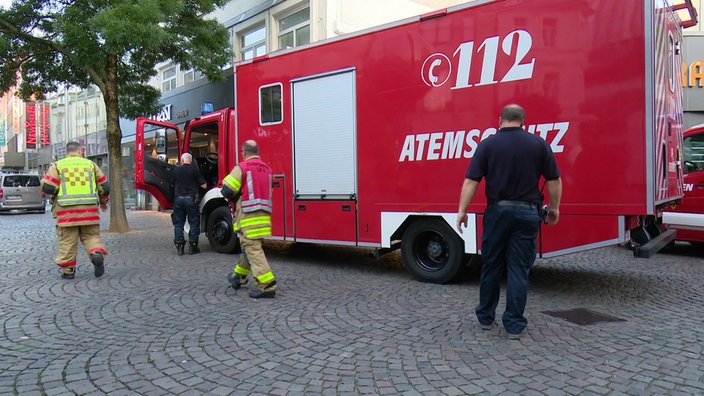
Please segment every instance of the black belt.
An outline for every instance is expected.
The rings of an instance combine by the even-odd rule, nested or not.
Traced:
[[[539,206],[535,203],[525,201],[507,200],[499,200],[494,203],[495,205],[500,206],[512,206],[521,207],[532,208],[536,208]]]

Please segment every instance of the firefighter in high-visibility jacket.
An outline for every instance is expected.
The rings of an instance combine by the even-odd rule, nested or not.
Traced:
[[[52,212],[53,216],[56,220],[56,232],[58,240],[58,254],[54,261],[61,269],[61,279],[74,279],[77,256],[78,240],[80,239],[94,267],[95,278],[104,275],[104,257],[107,253],[100,236],[99,229],[100,217],[98,207],[106,211],[109,198],[110,187],[107,178],[99,166],[89,159],[83,158],[80,144],[76,142],[69,142],[66,147],[66,157],[52,164],[42,180],[42,189],[48,196],[53,197]]]
[[[272,170],[259,156],[259,149],[257,143],[253,140],[247,140],[242,147],[243,161],[237,164],[228,175],[224,178],[221,193],[227,200],[236,201],[236,210],[233,225],[234,231],[238,232],[242,253],[232,273],[228,275],[228,279],[235,291],[248,281],[250,272],[257,287],[249,292],[249,296],[253,298],[275,298],[276,281],[268,263],[262,247],[263,238],[271,235],[272,189]]]

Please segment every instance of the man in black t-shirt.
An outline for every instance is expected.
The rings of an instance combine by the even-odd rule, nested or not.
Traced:
[[[199,253],[198,242],[198,238],[200,231],[200,214],[196,202],[199,191],[199,187],[205,189],[207,185],[197,166],[192,164],[192,156],[189,152],[181,155],[181,164],[174,168],[172,174],[172,182],[174,186],[174,201],[172,219],[174,227],[174,241],[178,255],[183,255],[185,243],[184,234],[184,227],[187,217],[190,228],[189,233],[189,254]]]
[[[561,178],[552,150],[545,140],[522,129],[526,113],[520,106],[513,104],[502,109],[499,132],[480,143],[466,173],[461,192],[456,227],[462,234],[462,228],[467,226],[467,208],[473,197],[482,178],[486,179],[487,206],[483,219],[483,234],[481,240],[481,253],[483,261],[480,284],[480,301],[475,312],[482,329],[488,330],[492,328],[499,299],[501,276],[507,272],[506,309],[501,319],[509,339],[518,339],[527,325],[527,319],[523,316],[526,304],[530,269],[536,258],[536,239],[541,222],[538,209],[542,203],[538,183],[541,176],[546,180],[550,202],[550,211],[546,220],[549,225],[557,224],[559,217],[559,208],[562,192]]]

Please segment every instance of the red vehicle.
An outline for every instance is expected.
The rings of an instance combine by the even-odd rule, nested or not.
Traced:
[[[660,0],[623,0],[616,2],[584,0],[501,0],[473,2],[370,30],[267,55],[235,65],[235,108],[221,109],[189,122],[182,133],[175,125],[139,118],[136,133],[136,187],[150,191],[166,209],[172,200],[167,177],[180,152],[192,151],[211,187],[201,201],[202,225],[212,247],[219,252],[235,251],[239,245],[231,229],[231,210],[220,193],[221,180],[235,166],[242,141],[256,139],[263,158],[275,169],[273,237],[279,240],[360,246],[383,252],[400,247],[407,268],[418,280],[441,283],[454,279],[471,257],[481,251],[482,214],[487,200],[478,194],[469,209],[469,226],[461,236],[454,227],[461,183],[478,143],[495,133],[501,107],[515,102],[527,109],[526,129],[548,140],[561,167],[564,190],[559,225],[542,229],[538,242],[539,255],[547,257],[633,241],[638,255],[649,256],[674,238],[674,231],[661,232],[661,210],[683,196],[682,142],[681,29],[679,17]]]
[[[684,162],[684,197],[681,203],[674,206],[664,213],[663,220],[669,228],[677,230],[677,240],[687,241],[695,245],[704,246],[704,123],[687,129],[684,133],[684,150],[683,154]]]

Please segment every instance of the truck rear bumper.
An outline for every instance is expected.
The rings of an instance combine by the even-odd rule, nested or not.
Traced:
[[[664,212],[662,218],[663,223],[670,227],[684,229],[699,230],[704,231],[704,214],[692,213]]]

